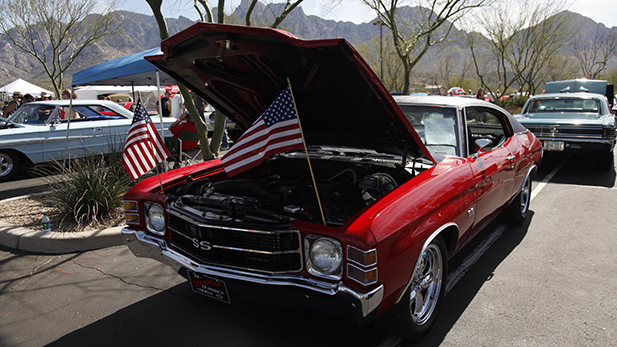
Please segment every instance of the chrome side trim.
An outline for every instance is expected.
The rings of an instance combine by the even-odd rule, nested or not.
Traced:
[[[553,137],[545,137],[537,136],[538,140],[543,141],[558,141],[571,142],[592,143],[598,143],[605,144],[603,143],[609,144],[613,143],[615,140],[608,139],[604,139],[582,138],[575,138]]]
[[[449,227],[453,226],[459,229],[456,223],[451,222],[442,226],[430,235],[425,242],[419,254],[423,253],[431,242],[442,232]],[[412,273],[408,282],[404,289],[400,293],[398,299],[397,297],[396,303],[399,303],[402,298],[411,285],[413,279],[413,271],[417,267],[420,260],[419,256],[415,264],[413,270],[412,268]],[[444,260],[447,261],[447,259]]]
[[[124,228],[122,233],[125,243],[135,256],[150,258],[170,266],[177,271],[183,268],[199,273],[225,279],[230,279],[266,285],[292,286],[331,296],[344,294],[349,297],[355,302],[354,307],[358,308],[365,318],[380,305],[383,299],[384,287],[380,285],[369,293],[359,293],[347,287],[342,282],[331,283],[305,278],[300,276],[251,273],[246,271],[231,269],[215,266],[200,264],[180,254],[169,248],[164,240],[154,237],[143,232]]]

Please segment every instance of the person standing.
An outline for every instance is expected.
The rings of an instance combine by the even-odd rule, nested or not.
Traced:
[[[190,116],[188,112],[184,112],[178,117],[174,123],[173,122],[169,128],[175,138],[180,138],[183,130],[190,132],[197,133],[197,129]],[[182,141],[182,150],[185,151],[193,150],[199,143],[199,141]]]
[[[67,100],[71,99],[71,94],[70,90],[66,89],[64,89],[61,93],[61,97],[63,100]],[[66,111],[67,107],[62,107],[61,112],[61,119],[66,119]],[[78,118],[79,118],[79,116],[75,110],[72,110],[72,114],[71,119]],[[76,95],[74,93],[73,95],[73,99],[76,99]]]
[[[163,116],[164,117],[169,117],[171,112],[170,111],[169,103],[171,95],[171,91],[170,90],[166,90],[164,94],[160,99],[160,103],[162,107],[159,107],[159,101],[156,102],[156,106],[158,114]]]
[[[11,114],[15,112],[20,107],[22,103],[23,95],[22,93],[18,91],[14,91],[13,96],[12,94],[12,99],[9,103],[3,110],[3,117],[5,118],[9,118]]]
[[[476,98],[481,100],[485,100],[484,93],[482,88],[479,88],[476,94]]]

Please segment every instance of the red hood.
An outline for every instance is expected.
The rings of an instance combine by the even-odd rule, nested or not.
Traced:
[[[200,22],[161,42],[162,54],[145,58],[198,94],[240,127],[246,129],[257,119],[287,85],[288,77],[291,84],[307,145],[326,145],[371,148],[383,153],[403,154],[406,148],[419,156],[433,160],[411,125],[386,88],[357,51],[345,39],[301,40],[284,31],[276,29],[206,23]]]

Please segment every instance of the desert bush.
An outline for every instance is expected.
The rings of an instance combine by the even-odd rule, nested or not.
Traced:
[[[57,161],[49,168],[40,171],[50,188],[48,197],[53,210],[50,215],[59,221],[60,226],[64,223],[72,224],[76,223],[78,228],[90,225],[104,224],[105,219],[118,219],[119,210],[121,210],[123,196],[133,184],[122,166],[120,151],[108,155],[92,154],[82,158],[71,159],[69,164],[65,166],[62,162]]]

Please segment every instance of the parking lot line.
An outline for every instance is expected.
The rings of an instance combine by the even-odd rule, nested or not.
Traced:
[[[539,193],[551,180],[557,173],[563,167],[570,157],[568,156],[559,163],[532,191],[530,201],[531,203],[534,199]]]

